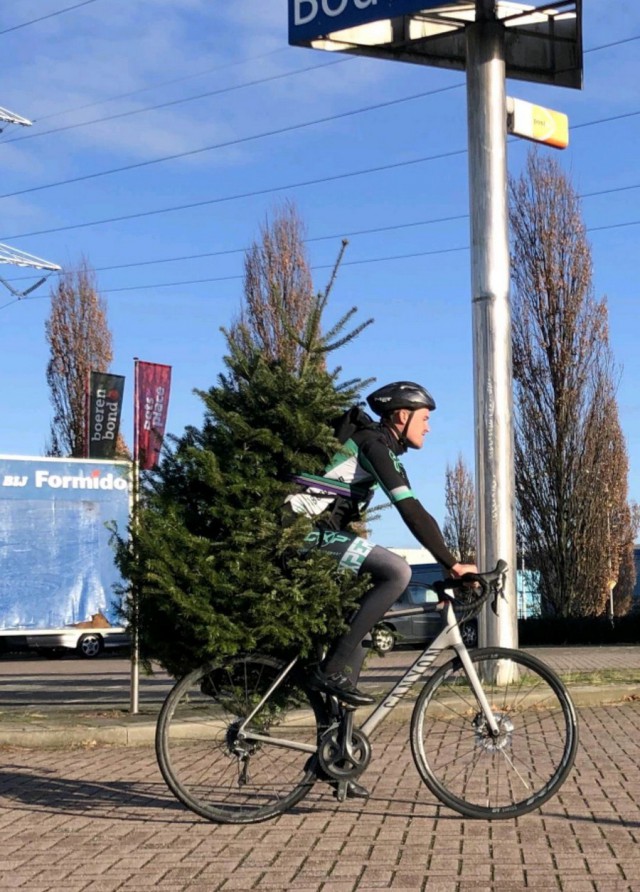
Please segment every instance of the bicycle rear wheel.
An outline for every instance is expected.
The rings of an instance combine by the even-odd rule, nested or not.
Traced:
[[[278,678],[286,663],[267,657],[249,656],[231,659],[221,667],[206,665],[188,674],[174,686],[161,709],[156,732],[156,753],[163,777],[176,797],[196,813],[212,821],[224,823],[250,823],[264,820],[288,810],[308,793],[316,778],[318,726],[323,714],[322,700],[316,693],[308,691],[293,671],[282,681],[247,727],[248,737],[243,737],[240,726]],[[251,731],[267,739],[251,740]]]
[[[411,725],[411,744],[415,763],[424,782],[440,801],[465,816],[492,819],[517,817],[539,807],[561,787],[573,764],[578,744],[577,720],[572,702],[560,679],[542,662],[526,653],[502,648],[488,648],[469,652],[499,728],[499,735],[493,738],[458,656],[444,664],[425,685],[415,705]]]

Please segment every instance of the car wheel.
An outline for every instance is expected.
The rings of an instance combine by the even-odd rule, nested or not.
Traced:
[[[95,658],[100,654],[103,648],[103,641],[101,636],[96,634],[84,634],[79,640],[77,646],[77,650],[80,655],[85,658]]]
[[[467,648],[475,648],[478,644],[478,630],[476,624],[467,622],[461,628],[461,635],[464,643]]]
[[[395,645],[395,636],[393,632],[389,627],[382,625],[375,627],[372,631],[372,643],[375,650],[382,654],[392,651]]]

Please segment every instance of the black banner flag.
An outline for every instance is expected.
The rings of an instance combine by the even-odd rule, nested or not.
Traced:
[[[114,458],[119,431],[125,378],[122,376],[90,371],[88,426],[88,458],[109,459]]]

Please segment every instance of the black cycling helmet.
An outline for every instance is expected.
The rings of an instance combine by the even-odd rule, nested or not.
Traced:
[[[387,416],[396,410],[404,408],[414,410],[425,408],[432,411],[436,409],[435,401],[429,392],[422,386],[413,382],[401,381],[385,385],[374,392],[367,397],[367,402],[374,413],[383,417]]]

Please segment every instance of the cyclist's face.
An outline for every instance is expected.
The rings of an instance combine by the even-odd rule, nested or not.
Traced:
[[[425,408],[414,411],[405,436],[408,443],[415,448],[420,449],[423,445],[425,436],[430,430],[429,420],[430,416],[430,411]]]

